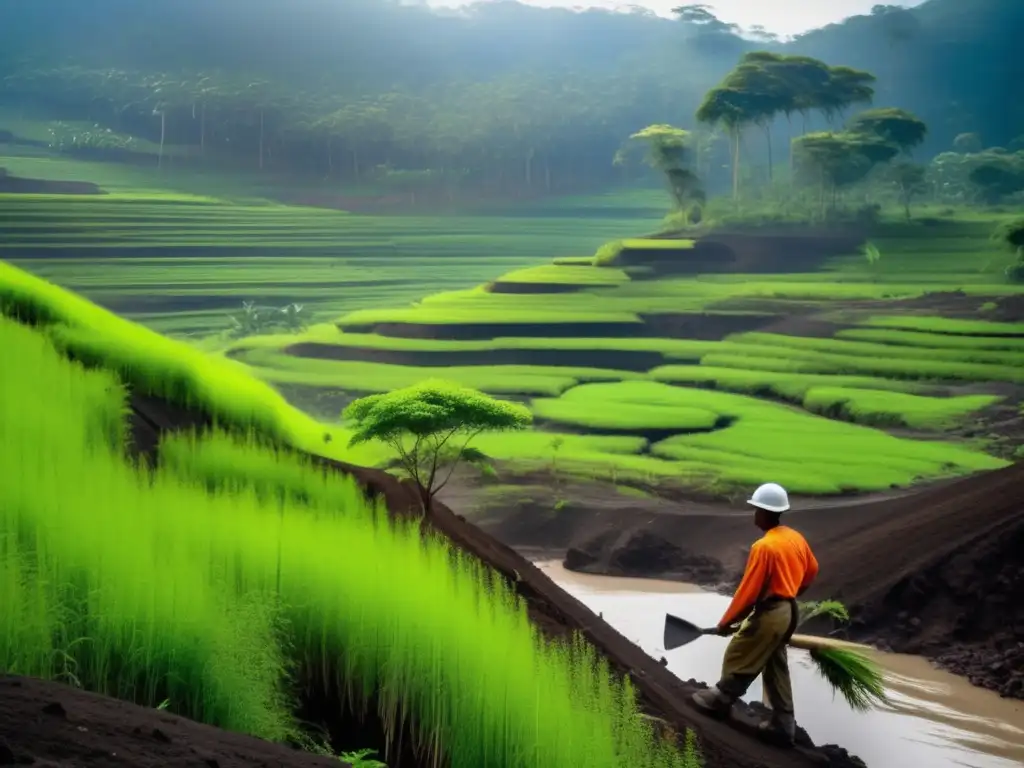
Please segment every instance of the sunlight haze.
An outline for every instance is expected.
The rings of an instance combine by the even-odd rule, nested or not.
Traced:
[[[717,0],[705,4],[723,21],[737,24],[746,29],[759,24],[770,32],[786,37],[840,21],[851,16],[869,13],[873,6],[880,4],[878,0]],[[624,8],[634,3],[609,0],[590,2],[578,2],[574,0],[527,0],[527,4],[549,7],[553,6],[570,8],[587,7],[610,8]],[[662,16],[671,16],[671,9],[686,4],[680,0],[646,0],[634,4],[647,8]],[[429,4],[435,7],[461,5],[465,4],[448,0],[430,0]],[[906,0],[889,4],[910,7],[920,5],[923,0]]]

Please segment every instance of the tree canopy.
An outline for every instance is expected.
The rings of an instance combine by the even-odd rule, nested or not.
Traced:
[[[532,415],[524,406],[494,399],[478,391],[440,380],[427,380],[411,387],[357,399],[344,410],[343,417],[354,429],[350,444],[355,445],[375,440],[386,444],[396,451],[400,465],[416,483],[420,492],[423,511],[428,512],[435,496],[447,484],[456,466],[462,461],[475,462],[484,457],[468,445],[479,433],[521,430],[531,425]]]

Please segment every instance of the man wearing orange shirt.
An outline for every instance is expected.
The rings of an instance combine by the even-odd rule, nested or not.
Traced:
[[[694,694],[693,700],[697,707],[708,714],[722,716],[727,714],[735,701],[744,695],[758,675],[762,675],[764,688],[772,708],[772,717],[760,726],[762,735],[792,745],[795,735],[795,721],[792,689],[787,657],[787,643],[795,631],[798,619],[796,598],[808,588],[818,573],[818,563],[804,537],[793,529],[781,524],[781,514],[789,509],[788,493],[778,484],[768,483],[757,488],[748,502],[755,510],[754,523],[765,535],[752,545],[744,575],[732,601],[718,625],[719,635],[733,635],[725,653],[721,679],[715,687]],[[743,621],[737,632],[734,625]]]

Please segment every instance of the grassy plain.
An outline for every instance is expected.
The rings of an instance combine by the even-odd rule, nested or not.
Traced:
[[[271,177],[228,177],[175,169],[158,173],[153,169],[40,155],[5,154],[0,144],[0,164],[13,175],[54,180],[93,181],[109,193],[100,196],[0,195],[0,257],[68,288],[161,332],[198,337],[227,329],[245,300],[267,309],[299,303],[313,319],[328,319],[347,311],[407,303],[430,294],[486,281],[503,272],[536,264],[573,251],[586,253],[623,230],[655,228],[658,217],[644,195],[574,197],[546,207],[515,206],[458,216],[353,214],[345,211],[276,202],[274,195],[328,202],[338,192],[328,187],[301,190]]]

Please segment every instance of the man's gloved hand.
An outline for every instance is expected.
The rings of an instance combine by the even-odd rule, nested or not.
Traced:
[[[737,625],[720,625],[716,627],[716,633],[718,636],[727,637],[735,634],[738,629]]]

